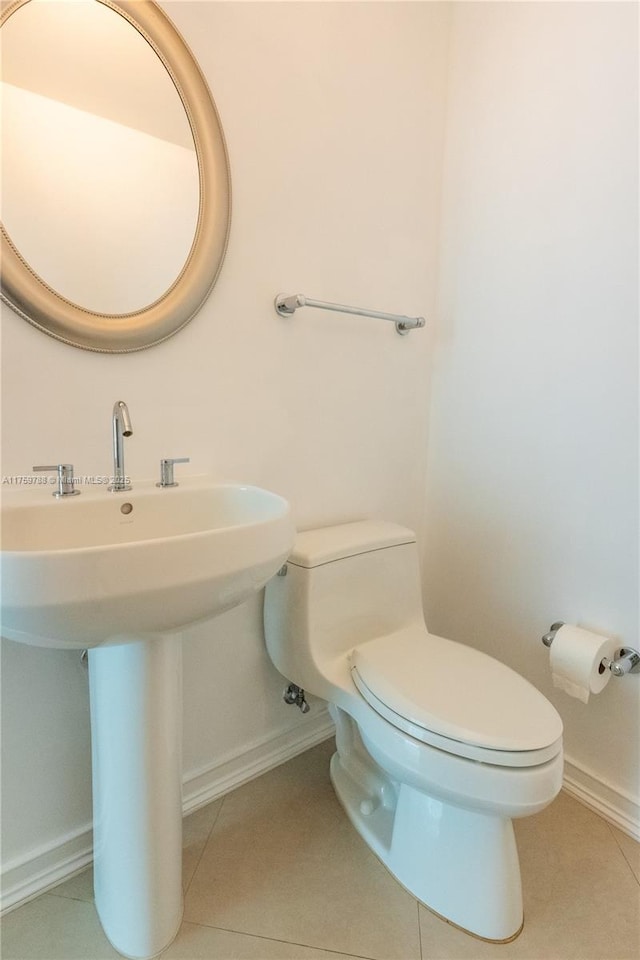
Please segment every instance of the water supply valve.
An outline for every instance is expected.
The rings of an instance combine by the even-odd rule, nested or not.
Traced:
[[[285,690],[283,696],[284,702],[290,705],[294,704],[299,707],[303,714],[309,713],[310,707],[307,701],[306,701],[304,689],[300,688],[296,684],[290,683]]]

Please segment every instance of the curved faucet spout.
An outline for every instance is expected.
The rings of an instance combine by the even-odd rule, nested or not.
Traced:
[[[124,451],[123,438],[132,436],[133,432],[129,411],[127,405],[124,401],[120,400],[114,403],[112,418],[113,456],[113,482],[109,485],[108,489],[115,492],[132,490],[132,486],[126,475],[124,465]]]
[[[120,400],[115,402],[113,410],[113,418],[118,418],[121,422],[122,435],[129,438],[133,433],[129,411],[126,403]]]

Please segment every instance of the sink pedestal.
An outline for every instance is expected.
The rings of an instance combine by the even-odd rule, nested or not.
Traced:
[[[182,877],[182,639],[175,635],[155,635],[147,638],[117,637],[117,643],[89,649],[90,700],[91,710],[94,841],[95,904],[105,933],[115,949],[130,958],[152,958],[171,943],[180,928],[183,908]]]

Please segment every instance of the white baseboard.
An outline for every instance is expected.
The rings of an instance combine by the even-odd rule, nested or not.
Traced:
[[[2,893],[1,900],[1,910],[3,914],[36,897],[82,870],[93,861],[93,837],[92,824],[90,823],[47,844],[30,851],[27,855],[3,863],[1,882]]]
[[[576,762],[565,756],[565,767],[563,787],[566,792],[634,839],[640,841],[640,803],[638,799],[607,782]]]
[[[183,815],[188,814],[332,736],[335,728],[326,708],[318,706],[312,718],[306,718],[291,730],[258,739],[240,751],[225,755],[216,762],[186,775],[183,786]],[[0,912],[5,913],[40,895],[88,866],[93,858],[92,827],[90,823],[69,834],[3,864],[1,882],[2,891]]]

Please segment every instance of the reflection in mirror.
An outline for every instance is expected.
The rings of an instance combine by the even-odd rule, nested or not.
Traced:
[[[195,150],[186,114],[169,74],[144,38],[113,10],[99,3],[31,0],[3,27],[3,101],[2,148],[4,181],[2,219],[11,240],[42,279],[65,298],[100,313],[124,313],[139,310],[161,297],[183,268],[195,235],[198,211],[198,174]],[[136,65],[127,75],[136,79],[128,91],[122,88],[123,65]]]
[[[217,114],[203,77],[180,36],[152,0],[17,0],[2,16],[3,79],[2,94],[3,209],[3,298],[23,316],[51,334],[77,346],[110,351],[139,349],[166,338],[187,322],[203,302],[217,276],[225,253],[229,221],[229,177],[225,146]]]

